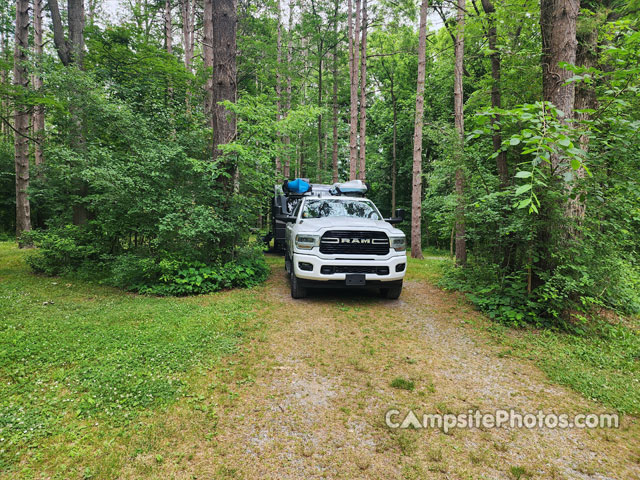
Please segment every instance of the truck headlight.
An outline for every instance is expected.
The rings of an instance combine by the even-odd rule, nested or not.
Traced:
[[[398,252],[407,250],[406,249],[406,239],[403,235],[402,237],[391,237],[390,242],[391,240],[391,246],[394,250]]]
[[[309,250],[315,247],[315,246],[319,246],[319,236],[315,235],[301,234],[297,234],[295,240],[295,244],[296,248],[304,250]]]

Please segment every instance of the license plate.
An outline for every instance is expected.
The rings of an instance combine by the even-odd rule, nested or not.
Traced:
[[[366,281],[365,274],[347,274],[346,277],[346,285],[349,286],[362,286],[366,284]]]

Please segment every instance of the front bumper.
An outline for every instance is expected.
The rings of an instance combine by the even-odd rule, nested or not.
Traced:
[[[407,259],[405,254],[395,255],[391,254],[382,258],[371,259],[366,257],[366,259],[357,257],[346,259],[327,259],[312,255],[294,253],[293,258],[293,269],[296,276],[301,279],[333,283],[344,283],[347,273],[335,273],[325,274],[321,273],[321,267],[340,267],[363,266],[375,268],[378,267],[388,267],[388,274],[382,275],[375,273],[365,273],[365,277],[367,284],[373,285],[378,283],[397,282],[403,279],[406,271]],[[300,263],[305,263],[311,266],[311,270],[304,270],[300,268]],[[404,266],[401,271],[396,271],[402,263]]]

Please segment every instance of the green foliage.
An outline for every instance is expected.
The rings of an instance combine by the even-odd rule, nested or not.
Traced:
[[[521,105],[509,110],[501,109],[492,109],[485,113],[480,113],[476,119],[477,126],[484,126],[473,131],[466,140],[477,138],[482,135],[488,135],[497,130],[508,131],[518,131],[505,140],[501,150],[493,153],[489,158],[494,159],[502,152],[518,146],[518,156],[528,160],[520,165],[515,177],[523,181],[514,190],[518,208],[528,208],[529,213],[539,213],[540,201],[536,192],[549,188],[549,177],[563,171],[563,180],[569,184],[574,178],[573,172],[583,169],[590,175],[589,170],[582,160],[587,153],[574,145],[578,142],[570,137],[577,134],[561,121],[563,113],[547,102],[537,102],[533,104]],[[490,124],[488,119],[498,117],[500,121]]]
[[[95,238],[84,228],[68,225],[61,229],[52,229],[42,232],[33,232],[27,236],[38,249],[26,257],[27,262],[34,271],[48,275],[58,275],[77,271],[81,277],[98,278],[105,284],[140,293],[165,296],[170,295],[177,296],[208,293],[228,288],[253,286],[265,280],[269,271],[260,248],[256,247],[242,249],[234,259],[223,264],[208,264],[198,261],[191,261],[167,251],[158,252],[151,257],[145,248],[131,249],[116,255],[105,253],[95,243]]]

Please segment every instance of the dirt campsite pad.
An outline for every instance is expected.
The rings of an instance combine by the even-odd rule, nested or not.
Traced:
[[[457,429],[390,429],[385,422],[385,413],[394,408],[403,413],[393,418],[401,420],[409,409],[417,413],[461,414],[475,409],[489,414],[497,409],[514,409],[520,412],[601,413],[607,410],[572,391],[553,384],[532,362],[508,356],[482,327],[489,323],[459,296],[443,292],[423,280],[408,279],[400,301],[381,300],[374,294],[322,290],[301,301],[290,299],[288,279],[279,260],[271,259],[273,272],[266,286],[255,291],[261,298],[260,323],[243,349],[226,361],[223,368],[204,372],[194,388],[198,393],[177,403],[166,415],[147,419],[143,435],[130,441],[145,448],[128,460],[120,478],[258,478],[281,479],[335,478],[387,478],[516,479],[523,478],[584,479],[640,479],[640,427],[634,416],[622,416],[620,429],[483,428]]]

